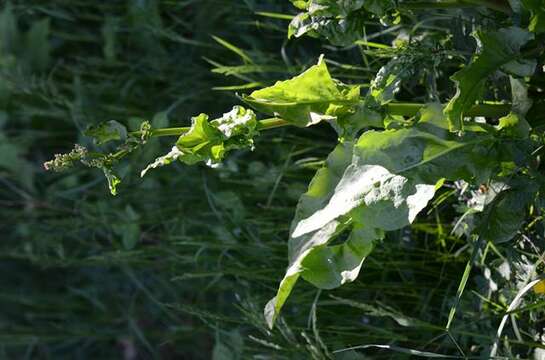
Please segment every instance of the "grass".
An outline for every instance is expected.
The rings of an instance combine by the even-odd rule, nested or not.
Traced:
[[[287,262],[287,231],[297,199],[336,139],[326,125],[308,130],[279,129],[265,133],[255,146],[263,151],[235,153],[218,169],[177,165],[157,171],[143,180],[130,174],[139,173],[140,166],[170,146],[168,139],[156,140],[122,166],[123,184],[117,197],[110,196],[100,175],[83,169],[73,173],[46,175],[39,165],[54,153],[68,149],[74,142],[84,142],[80,130],[92,123],[112,119],[133,125],[140,118],[166,120],[156,115],[165,111],[171,126],[187,126],[189,117],[201,112],[221,114],[236,100],[230,90],[289,77],[315,61],[321,52],[326,52],[337,78],[367,84],[383,61],[370,56],[374,50],[365,46],[342,50],[326,48],[316,40],[285,41],[285,15],[293,14],[293,8],[283,2],[210,0],[190,1],[112,1],[101,3],[69,0],[44,3],[40,1],[11,1],[11,15],[4,9],[0,30],[2,83],[0,115],[0,274],[0,357],[23,359],[87,359],[106,358],[143,359],[383,359],[409,359],[406,349],[430,353],[485,358],[499,323],[521,283],[530,279],[530,269],[543,270],[543,242],[541,222],[527,232],[535,240],[514,246],[486,244],[470,261],[475,246],[464,237],[449,233],[460,214],[451,209],[457,189],[450,189],[415,227],[390,234],[371,256],[357,281],[337,290],[319,292],[306,283],[298,286],[274,332],[267,329],[262,314],[263,305],[274,293]],[[502,356],[519,353],[529,359],[535,347],[545,347],[535,336],[543,330],[544,307],[531,308],[540,295],[529,293],[523,310],[514,315],[520,333],[507,326],[501,342]],[[7,44],[10,15],[21,37],[39,20],[50,19],[44,62],[23,69],[10,65],[10,59],[31,63],[26,49]],[[467,262],[473,265],[458,305],[454,299]],[[444,330],[454,304],[457,309],[448,333]],[[369,344],[387,345],[391,348],[348,349]],[[511,278],[504,277],[508,266]]]

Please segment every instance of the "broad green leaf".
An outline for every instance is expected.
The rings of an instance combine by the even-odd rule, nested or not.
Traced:
[[[380,131],[369,131],[361,136],[355,148],[355,156],[359,157],[362,162],[381,165],[392,173],[399,174],[421,183],[434,184],[443,177],[452,180],[462,179],[479,183],[491,177],[498,169],[501,160],[497,146],[499,141],[493,135],[477,124],[468,126],[466,133],[462,137],[448,132],[448,124],[439,104],[431,104],[422,110],[417,124],[412,127],[393,130]]]
[[[255,91],[248,96],[244,96],[244,101],[259,111],[280,117],[294,125],[303,127],[315,124],[323,120],[335,120],[338,115],[346,114],[360,101],[360,86],[352,86],[343,84],[333,79],[330,74],[324,60],[320,58],[318,64],[310,68],[303,73],[289,80],[278,82],[270,87]]]
[[[474,105],[479,96],[484,90],[486,79],[497,70],[503,69],[507,71],[524,72],[534,68],[536,64],[534,61],[529,62],[520,60],[520,48],[530,40],[533,39],[533,35],[525,30],[515,27],[511,27],[494,31],[486,32],[478,31],[475,36],[480,44],[480,49],[469,64],[452,76],[452,80],[456,83],[457,91],[446,107],[445,112],[448,116],[450,129],[454,131],[463,129],[464,114]]]
[[[125,126],[114,120],[110,120],[112,121],[105,122],[95,125],[89,126],[87,130],[83,133],[88,137],[92,137],[97,145],[102,145],[106,143],[111,141],[122,140],[126,139],[127,135],[127,130]]]
[[[362,38],[364,34],[365,21],[377,17],[384,23],[391,23],[399,21],[395,11],[395,2],[392,0],[354,0],[350,1],[342,0],[310,0],[308,1],[292,1],[296,7],[306,11],[299,14],[291,21],[288,31],[288,37],[299,37],[306,34],[315,37],[322,36],[329,40],[332,44],[342,46],[347,46]]]
[[[302,268],[301,275],[305,280],[322,289],[331,289],[336,288],[345,283],[354,281],[358,276],[364,260],[372,251],[376,243],[383,238],[383,233],[378,229],[373,229],[357,223],[357,220],[353,220],[354,224],[347,239],[343,244],[330,246],[320,246],[316,248],[307,255],[302,262]]]
[[[338,145],[329,155],[323,168],[319,169],[310,184],[307,192],[300,197],[291,229],[293,230],[299,221],[311,215],[325,205],[334,192],[336,186],[346,168],[351,163],[353,143],[346,142]],[[334,221],[313,234],[309,234],[299,238],[290,238],[288,245],[289,249],[290,264],[286,273],[280,284],[276,296],[268,302],[265,308],[265,317],[268,324],[272,327],[282,307],[303,270],[302,263],[306,256],[317,248],[324,245],[342,229],[342,223]]]
[[[290,232],[289,246],[290,262],[284,278],[280,284],[277,294],[265,307],[265,316],[271,327],[300,275],[320,288],[330,289],[352,280],[357,276],[363,260],[373,248],[373,244],[382,237],[383,232],[399,229],[410,224],[433,197],[437,188],[446,179],[453,180],[464,179],[478,183],[496,173],[503,162],[497,139],[479,126],[471,126],[463,137],[448,132],[448,124],[440,104],[430,104],[422,110],[417,124],[412,127],[381,131],[369,131],[363,134],[354,146],[349,142],[339,145],[327,159],[325,167],[318,171],[311,183],[308,192],[301,197]],[[352,231],[348,241],[343,244],[328,248],[327,244],[344,231]]]
[[[500,192],[486,208],[479,218],[478,234],[486,240],[498,243],[509,241],[516,235],[523,225],[526,218],[528,208],[535,198],[538,188],[533,180],[520,177],[510,181],[510,185],[504,191]]]
[[[532,106],[533,102],[528,95],[528,87],[524,81],[520,79],[510,76],[510,80],[512,99],[512,111],[521,115],[524,117]]]
[[[514,112],[512,112],[507,115],[499,119],[499,123],[497,127],[498,130],[503,131],[503,133],[512,138],[526,139],[529,135],[531,129],[527,121],[521,115]]]

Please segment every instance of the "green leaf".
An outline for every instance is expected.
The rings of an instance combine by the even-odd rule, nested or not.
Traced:
[[[323,168],[319,169],[310,184],[307,192],[302,195],[297,206],[295,217],[292,223],[291,231],[295,228],[300,220],[309,216],[324,206],[333,194],[336,186],[346,168],[350,163],[352,156],[353,143],[346,142],[338,145],[329,155]],[[290,264],[286,273],[279,286],[276,296],[268,302],[265,308],[265,317],[268,324],[272,327],[283,305],[287,299],[293,287],[303,271],[302,262],[308,254],[317,248],[326,244],[337,232],[341,227],[341,222],[333,221],[318,232],[298,238],[290,238],[289,243]]]
[[[531,179],[518,177],[512,180],[505,190],[499,193],[479,217],[479,223],[477,231],[481,237],[488,241],[499,243],[509,241],[518,233],[525,221],[528,208],[535,198],[539,187]]]
[[[308,8],[308,5],[311,0],[290,0],[294,6],[298,8],[299,9],[303,10]]]
[[[121,180],[115,175],[110,167],[106,166],[102,166],[101,168],[107,180],[109,189],[111,194],[115,196],[116,194],[117,196],[117,187],[121,182]]]
[[[111,121],[99,123],[100,124],[89,126],[88,128],[84,133],[86,136],[94,138],[94,142],[98,145],[102,145],[106,143],[111,141],[122,140],[126,139],[127,135],[127,130],[125,126],[115,120],[111,120]]]
[[[533,35],[525,30],[515,27],[510,27],[496,31],[486,32],[478,31],[475,36],[480,43],[480,52],[473,57],[472,61],[461,70],[454,74],[451,79],[456,83],[457,91],[446,107],[445,112],[448,116],[450,129],[454,131],[463,129],[464,114],[471,109],[483,91],[487,77],[502,68],[507,71],[514,71],[527,72],[529,68],[535,68],[535,62],[520,62],[520,48],[530,40],[533,39]]]
[[[531,14],[529,27],[529,31],[537,33],[545,32],[545,3],[541,0],[522,0],[522,3],[525,8],[530,11]]]
[[[229,139],[239,135],[249,139],[253,138],[253,136],[257,134],[256,130],[257,122],[255,114],[252,110],[246,109],[240,106],[234,106],[230,112],[226,113],[220,118],[212,121],[212,125],[218,129],[223,134],[224,138]]]
[[[221,132],[210,124],[208,115],[201,114],[192,118],[192,124],[190,130],[179,138],[176,145],[182,153],[180,160],[187,164],[193,164],[202,161],[215,163],[222,160],[225,150],[223,144]]]
[[[330,74],[322,56],[317,65],[313,66],[298,76],[286,81],[281,81],[270,87],[255,91],[248,96],[244,96],[244,101],[257,110],[268,114],[278,116],[294,125],[303,127],[315,124],[323,120],[335,120],[339,115],[348,113],[359,102],[360,94],[360,86],[345,85],[333,79]]]
[[[496,128],[508,137],[520,139],[527,139],[529,136],[531,128],[525,117],[526,114],[532,105],[532,101],[528,96],[527,85],[521,80],[510,76],[510,80],[512,92],[512,109],[509,114],[499,119],[499,123]]]
[[[210,121],[208,115],[204,114],[192,118],[192,125],[186,133],[180,136],[175,146],[166,155],[159,157],[152,163],[147,166],[141,173],[142,177],[151,169],[167,165],[178,160],[190,165],[200,162],[205,162],[209,165],[213,165],[222,161],[226,153],[231,150],[236,149],[248,148],[253,149],[253,139],[258,133],[256,115],[252,110],[246,109],[240,106],[234,106],[230,112],[226,113],[220,118]]]
[[[500,118],[497,128],[499,130],[510,137],[515,138],[524,139],[528,138],[531,129],[527,121],[520,115],[512,112],[504,117]]]
[[[293,2],[298,8],[306,11],[293,18],[289,26],[288,33],[288,39],[293,36],[298,37],[305,35],[316,37],[321,36],[327,38],[332,44],[340,46],[347,46],[364,37],[364,33],[365,21],[377,17],[384,23],[390,23],[399,21],[398,15],[395,11],[395,1],[391,0],[355,0],[351,1],[339,0],[311,0]]]
[[[373,229],[360,224],[355,221],[347,240],[343,244],[330,246],[321,246],[317,247],[306,256],[302,262],[302,268],[301,275],[305,280],[322,289],[331,289],[336,288],[345,283],[354,281],[358,276],[364,260],[372,251],[376,243],[383,238],[383,233],[378,229]]]
[[[396,50],[396,56],[382,66],[375,76],[364,99],[357,106],[355,112],[339,118],[338,122],[341,129],[336,130],[343,136],[355,135],[362,129],[367,127],[382,128],[405,123],[405,119],[384,113],[384,105],[395,99],[395,95],[399,90],[402,82],[412,79],[427,70],[435,69],[446,56],[441,52],[437,52],[436,43],[418,42],[409,43],[402,43]]]
[[[357,276],[363,260],[373,248],[373,244],[382,237],[383,232],[399,229],[412,223],[419,212],[425,207],[445,178],[451,180],[463,179],[478,182],[489,177],[500,169],[503,158],[499,149],[499,141],[479,126],[471,126],[464,136],[456,136],[448,131],[448,124],[440,104],[430,104],[422,110],[417,124],[409,128],[380,131],[369,131],[363,134],[354,146],[349,142],[338,145],[328,158],[325,167],[319,170],[312,181],[306,194],[301,197],[290,232],[289,246],[290,262],[284,278],[281,282],[276,296],[265,307],[265,316],[271,327],[300,275],[320,288],[330,289],[352,280]],[[346,230],[351,232],[347,242],[328,248],[327,244]]]

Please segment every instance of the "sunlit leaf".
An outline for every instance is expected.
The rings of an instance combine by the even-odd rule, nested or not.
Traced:
[[[289,247],[290,263],[276,295],[266,306],[265,315],[270,327],[273,323],[300,275],[320,288],[331,289],[356,278],[361,264],[383,232],[399,229],[410,224],[433,197],[437,187],[443,183],[444,179],[453,180],[463,179],[478,182],[492,176],[501,166],[502,158],[497,139],[480,127],[476,126],[461,137],[448,132],[448,124],[441,105],[431,104],[422,110],[417,124],[412,127],[385,131],[369,131],[363,134],[353,146],[348,142],[338,146],[329,156],[325,167],[317,172],[306,193],[301,197],[290,232]],[[349,240],[339,247],[326,248],[328,243],[345,231],[352,231]]]
[[[303,127],[315,124],[323,120],[335,120],[338,115],[347,113],[359,102],[360,96],[359,86],[346,85],[332,79],[325,62],[322,57],[317,65],[313,66],[301,74],[289,80],[278,82],[273,86],[252,92],[249,96],[244,96],[244,101],[260,112],[280,117],[294,125]]]

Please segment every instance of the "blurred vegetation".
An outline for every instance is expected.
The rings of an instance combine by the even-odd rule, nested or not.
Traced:
[[[324,52],[337,79],[366,85],[390,54],[361,45],[337,49],[313,39],[286,40],[287,21],[265,13],[294,14],[288,1],[228,0],[20,1],[2,2],[0,17],[0,227],[0,358],[13,359],[309,359],[412,358],[409,349],[460,356],[460,348],[475,358],[491,345],[502,316],[519,289],[517,284],[543,270],[543,225],[534,223],[529,231],[534,239],[512,247],[487,245],[484,251],[474,253],[474,243],[452,231],[461,214],[447,205],[460,193],[454,186],[445,188],[421,222],[408,229],[391,234],[366,262],[365,269],[356,282],[335,291],[321,292],[301,282],[274,331],[268,331],[262,316],[263,305],[274,293],[286,265],[286,235],[297,199],[336,139],[325,125],[303,131],[291,128],[269,131],[257,140],[256,148],[263,150],[234,152],[220,168],[172,166],[141,179],[137,176],[142,166],[170,148],[169,139],[154,140],[121,166],[122,185],[116,198],[109,194],[102,176],[89,168],[62,174],[45,174],[42,163],[56,153],[66,151],[76,142],[92,146],[81,134],[88,125],[113,118],[135,130],[143,118],[159,127],[188,125],[190,117],[201,112],[220,115],[238,101],[236,94],[298,74]],[[513,316],[518,326],[502,344],[504,351],[531,357],[542,342],[545,313],[543,295],[531,294],[523,308]],[[474,266],[449,333],[444,330],[450,310],[456,302],[456,291],[468,260]],[[366,344],[391,345],[395,351],[368,349],[358,352],[347,348]],[[369,24],[375,39],[394,40],[398,32],[379,33],[379,24]],[[419,97],[406,88],[399,96]]]

